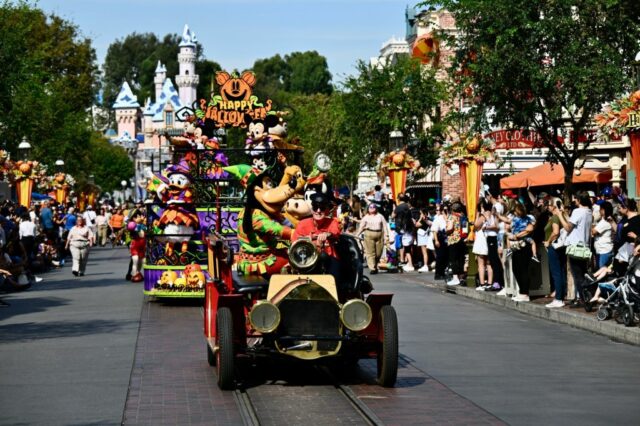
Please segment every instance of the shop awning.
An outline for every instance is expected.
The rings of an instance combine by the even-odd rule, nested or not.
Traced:
[[[501,189],[512,189],[541,186],[560,185],[564,185],[564,169],[562,165],[556,164],[544,163],[544,164],[504,178],[500,179],[500,185]],[[579,175],[573,174],[573,183],[600,183],[602,184],[610,182],[613,172],[609,169],[581,169]]]

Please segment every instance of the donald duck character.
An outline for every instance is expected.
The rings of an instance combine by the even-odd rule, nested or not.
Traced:
[[[181,251],[185,253],[189,241],[194,233],[199,227],[199,220],[197,215],[192,206],[193,200],[193,194],[191,188],[191,181],[189,175],[189,167],[186,161],[182,160],[177,164],[171,165],[166,170],[168,178],[168,183],[161,183],[156,189],[158,196],[167,206],[161,216],[158,224],[164,235],[158,236],[158,240],[166,243],[165,254],[170,257],[173,253],[173,247],[175,243],[182,243]]]

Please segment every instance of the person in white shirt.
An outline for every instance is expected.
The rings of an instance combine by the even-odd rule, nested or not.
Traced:
[[[596,253],[598,268],[601,268],[608,265],[613,257],[613,250],[614,246],[613,241],[613,235],[615,228],[612,217],[613,213],[613,207],[611,203],[604,201],[600,206],[600,210],[599,219],[596,225],[593,226],[592,231],[592,235],[594,238],[594,248]]]
[[[83,217],[85,220],[86,226],[90,228],[94,236],[97,232],[95,221],[97,215],[93,209],[92,205],[89,204],[86,209],[87,210],[83,213]]]
[[[575,244],[582,244],[589,248],[590,243],[592,223],[593,218],[592,214],[590,197],[585,193],[578,193],[573,200],[579,205],[573,211],[568,221],[556,208],[556,214],[559,218],[562,226],[568,233],[566,241],[567,246]],[[570,307],[577,308],[582,306],[581,296],[584,277],[588,267],[588,261],[569,257],[569,265],[574,281],[575,299],[571,302]]]
[[[28,258],[27,262],[30,263],[33,258],[35,254],[35,238],[37,231],[37,226],[33,223],[29,214],[24,214],[21,218],[19,226],[19,237],[26,252]]]
[[[432,235],[435,247],[436,255],[436,263],[434,279],[444,279],[445,272],[448,262],[448,249],[446,235],[446,219],[447,213],[444,206],[441,204],[436,205],[436,215],[435,215],[431,225],[430,231]]]
[[[106,214],[106,211],[104,207],[102,207],[99,214],[95,217],[95,226],[97,230],[97,239],[96,244],[102,247],[106,245],[107,241],[108,221]]]

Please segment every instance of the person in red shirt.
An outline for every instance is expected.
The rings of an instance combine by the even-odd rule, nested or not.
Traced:
[[[301,220],[296,227],[291,240],[295,241],[303,237],[312,238],[313,243],[320,247],[324,253],[326,253],[324,266],[326,272],[334,276],[337,284],[340,282],[340,271],[339,258],[336,250],[335,243],[338,239],[341,233],[339,222],[331,216],[332,203],[330,198],[326,194],[316,193],[311,197],[311,204],[313,213],[312,217]]]

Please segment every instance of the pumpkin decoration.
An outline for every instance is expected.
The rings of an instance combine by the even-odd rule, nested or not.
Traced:
[[[23,174],[27,175],[31,172],[32,168],[32,166],[30,162],[23,162],[23,163],[19,165],[19,169]]]
[[[441,148],[441,156],[445,164],[461,163],[466,164],[471,161],[475,161],[480,163],[491,162],[501,164],[502,160],[495,154],[495,143],[489,139],[483,139],[480,134],[470,135],[465,134],[459,135],[456,134]]]
[[[401,166],[404,163],[405,159],[405,155],[401,152],[399,153],[397,153],[392,156],[392,160],[393,164],[397,166]]]
[[[477,137],[472,137],[467,143],[466,147],[468,152],[472,154],[474,154],[478,152],[480,148],[480,143]]]

